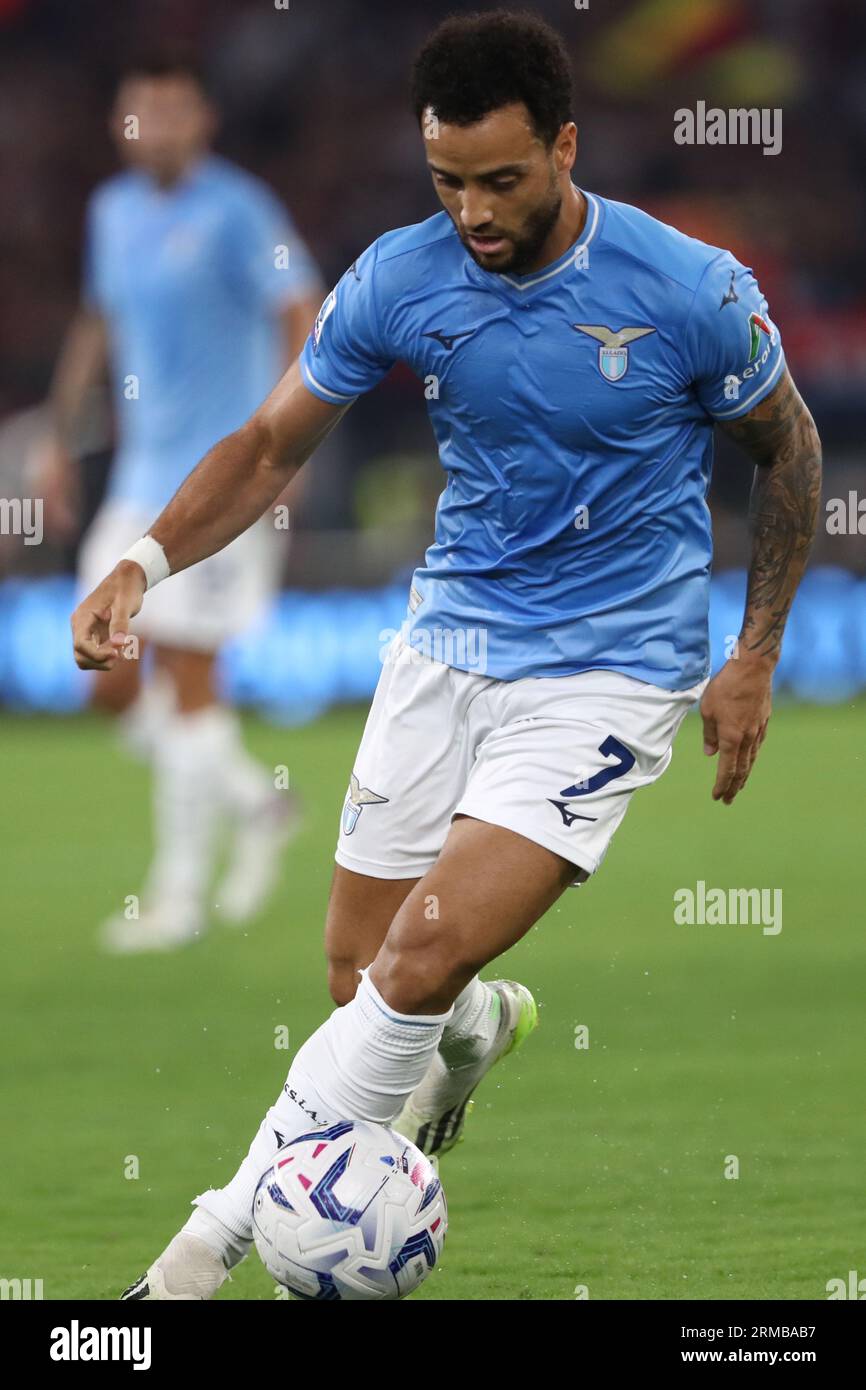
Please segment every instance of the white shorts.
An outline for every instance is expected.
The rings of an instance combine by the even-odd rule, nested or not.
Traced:
[[[354,872],[386,879],[419,878],[433,865],[443,847],[453,815],[464,814],[511,830],[543,846],[592,875],[598,867],[636,789],[658,779],[670,763],[672,742],[685,714],[702,693],[707,681],[683,692],[671,692],[615,672],[599,670],[556,678],[527,678],[509,682],[471,673],[428,659],[398,636],[391,645],[373,700],[343,810],[335,861]]]
[[[198,564],[169,577],[145,595],[142,611],[131,623],[132,631],[141,637],[166,646],[204,652],[216,651],[224,642],[250,625],[272,595],[279,581],[280,539],[268,515],[221,551]],[[156,517],[134,506],[109,500],[100,508],[84,538],[79,555],[79,586],[83,598],[112,570],[124,552],[146,531]]]

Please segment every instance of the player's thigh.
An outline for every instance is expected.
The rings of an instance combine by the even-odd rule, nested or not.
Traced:
[[[704,683],[682,692],[670,692],[616,672],[592,671],[562,678],[515,682],[504,694],[501,723],[481,743],[465,790],[455,810],[516,831],[572,862],[576,884],[598,870],[635,792],[659,780],[670,763],[672,744],[684,716],[699,697]]]
[[[193,713],[214,703],[217,699],[215,673],[216,652],[204,651],[163,645],[158,643],[154,647],[154,659],[156,666],[171,679],[175,691],[177,712],[181,714]]]
[[[431,868],[444,846],[455,807],[465,787],[476,741],[472,721],[473,701],[485,683],[479,677],[424,658],[398,636],[388,649],[351,774],[341,819],[336,859],[343,868],[378,879],[406,880],[419,878]]]
[[[341,1006],[353,998],[358,982],[358,971],[369,966],[376,956],[397,912],[417,882],[417,878],[397,879],[381,879],[358,873],[336,864],[328,906],[325,931],[325,946],[328,963],[329,988],[334,1001]]]
[[[419,880],[396,913],[371,970],[371,978],[389,1005],[399,1012],[419,1014],[444,1012],[477,971],[518,942],[554,903],[575,877],[575,865],[539,844],[511,830],[463,815],[454,819],[444,847],[435,865]]]

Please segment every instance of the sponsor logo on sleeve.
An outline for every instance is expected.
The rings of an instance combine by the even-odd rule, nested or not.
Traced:
[[[318,352],[322,331],[326,322],[335,309],[337,294],[336,287],[328,296],[321,307],[314,324],[312,335],[314,352]]]
[[[769,340],[769,347],[775,343],[775,333],[772,325],[760,314],[755,311],[749,314],[750,346],[749,362],[753,363],[757,358],[762,345],[761,333]]]

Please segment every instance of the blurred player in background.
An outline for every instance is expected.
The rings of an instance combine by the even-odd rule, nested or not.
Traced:
[[[68,522],[75,509],[76,471],[70,448],[87,394],[108,369],[112,378],[118,443],[106,495],[80,550],[82,591],[90,591],[126,546],[138,538],[204,452],[248,417],[301,349],[322,295],[318,272],[285,210],[260,181],[210,152],[217,116],[195,66],[179,57],[165,57],[131,67],[119,84],[111,119],[112,133],[128,169],[96,188],[88,208],[83,301],[62,347],[51,394],[52,435],[46,455],[44,490],[55,515]],[[278,538],[272,513],[228,549],[179,576],[151,598],[133,628],[137,638],[111,675],[94,685],[93,703],[121,714],[128,743],[154,765],[155,852],[137,921],[114,917],[104,927],[104,945],[115,951],[167,949],[196,937],[206,925],[208,895],[221,824],[228,817],[234,839],[226,875],[214,899],[225,920],[243,922],[261,907],[275,879],[279,856],[296,818],[296,808],[243,748],[237,718],[215,692],[215,663],[221,644],[252,621],[278,579]],[[149,673],[142,670],[144,640],[153,649]]]

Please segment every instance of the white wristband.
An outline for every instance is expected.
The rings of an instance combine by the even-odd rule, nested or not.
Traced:
[[[158,583],[169,576],[171,571],[162,545],[149,535],[145,535],[137,541],[120,559],[138,563],[145,573],[147,590],[151,589]]]

